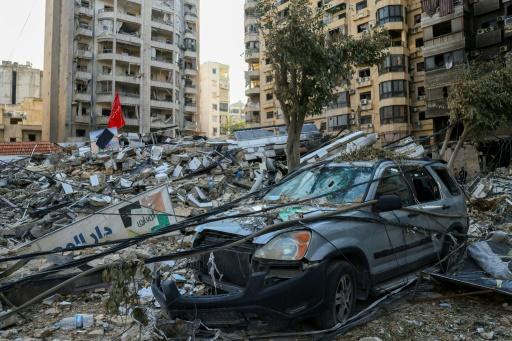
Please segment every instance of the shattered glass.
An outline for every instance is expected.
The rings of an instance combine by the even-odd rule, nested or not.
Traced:
[[[372,174],[372,168],[359,166],[339,166],[333,165],[303,171],[303,172],[294,177],[271,190],[264,198],[264,200],[273,201],[299,200],[325,195],[322,200],[328,203],[338,204],[358,202],[362,201]]]

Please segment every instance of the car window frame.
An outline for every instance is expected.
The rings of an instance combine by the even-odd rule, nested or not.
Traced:
[[[399,176],[405,184],[409,193],[410,197],[411,200],[409,205],[403,207],[409,207],[414,206],[416,205],[415,198],[411,185],[405,176],[403,171],[399,165],[395,164],[391,164],[384,167],[383,167],[380,173],[379,177],[379,181],[376,182],[376,186],[374,192],[374,199],[378,199],[377,197],[379,188],[381,183],[385,178],[384,173],[385,175],[386,171],[392,168],[395,168],[399,170],[400,174]]]
[[[406,178],[409,184],[414,196],[414,200],[417,202],[416,205],[430,204],[431,203],[443,200],[444,199],[444,185],[439,184],[435,175],[431,172],[429,168],[428,168],[423,165],[408,165],[407,167],[406,174],[405,178]],[[411,170],[412,168],[421,170],[427,174],[432,180],[437,187],[439,196],[439,198],[433,200],[427,201],[420,201],[417,194],[416,189],[412,181],[410,168]]]

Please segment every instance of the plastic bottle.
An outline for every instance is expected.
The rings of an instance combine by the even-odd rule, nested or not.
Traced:
[[[58,327],[63,330],[84,329],[90,328],[94,323],[94,316],[91,314],[76,314],[75,316],[62,319],[57,324]]]

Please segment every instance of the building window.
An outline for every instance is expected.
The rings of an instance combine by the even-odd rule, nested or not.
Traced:
[[[102,116],[110,116],[111,110],[112,109],[104,108],[103,108],[101,112],[102,114]]]
[[[212,104],[212,108],[215,112],[216,110],[217,112],[218,108],[217,104]]]
[[[28,140],[32,142],[36,141],[36,135],[34,134],[28,134]]]
[[[86,135],[86,131],[83,129],[76,129],[75,134],[76,132],[76,137],[85,137]]]
[[[335,99],[329,106],[330,109],[346,107],[350,105],[350,97],[347,91],[346,91],[338,94]]]
[[[425,96],[425,88],[423,86],[419,86],[417,89],[417,93],[418,99],[423,96]]]
[[[416,14],[414,17],[414,22],[415,26],[416,24],[420,24],[421,22],[421,14]]]
[[[22,122],[22,119],[18,118],[11,118],[10,120],[10,124],[13,125],[18,125],[18,123]]]
[[[357,32],[359,33],[368,32],[368,23],[363,23],[365,24],[358,25],[357,28]]]
[[[426,119],[426,112],[424,111],[420,111],[418,117],[419,115],[419,120],[422,121]]]
[[[386,106],[380,108],[380,125],[386,124],[399,123],[407,123],[407,106]]]
[[[267,75],[266,78],[266,83],[271,83],[273,80],[273,76],[271,75]]]
[[[417,72],[421,72],[425,71],[425,63],[423,62],[419,62],[418,64],[417,62],[416,68]]]
[[[266,118],[269,119],[273,119],[274,117],[274,112],[266,112]]]
[[[379,84],[380,99],[390,98],[395,97],[407,97],[407,81],[403,80],[392,80],[390,81],[386,81]]]
[[[228,112],[229,108],[229,104],[227,103],[222,103],[221,101],[220,106],[220,111],[223,112]]]
[[[213,136],[216,136],[218,131],[218,129],[217,128],[213,128]]]
[[[348,127],[348,115],[344,114],[346,115],[341,115],[333,116],[328,118],[328,127],[333,130],[339,130],[344,129]]]
[[[360,100],[361,104],[365,105],[369,102],[371,101],[372,95],[371,97],[371,92],[365,92],[360,94]]]
[[[356,11],[359,11],[363,9],[367,8],[367,1],[365,0],[363,1],[359,1],[361,2],[356,3]]]
[[[11,142],[16,142],[16,138],[12,138],[11,136],[10,141]]]
[[[266,94],[266,100],[269,101],[273,99],[273,93],[271,92],[267,93]]]
[[[364,115],[366,116],[361,116],[360,119],[360,124],[371,124],[372,122],[372,116],[370,115]]]
[[[270,58],[266,58],[265,60],[265,64],[269,65],[270,63],[271,65],[271,61]]]
[[[403,17],[402,13],[403,13],[401,5],[389,5],[378,9],[377,14],[377,24],[380,25],[390,22],[401,22],[403,21]]]
[[[423,38],[419,38],[415,40],[415,44],[416,48],[418,48],[424,46]]]
[[[382,74],[390,72],[405,72],[405,64],[406,59],[404,55],[397,54],[394,54],[386,56],[384,60],[379,67],[379,73]]]
[[[464,61],[464,54],[465,56],[464,50],[456,50],[458,51],[449,52],[430,57],[425,58],[425,67],[426,71],[429,71],[441,69],[451,69],[455,65],[461,65]]]
[[[436,37],[448,34],[452,32],[451,23],[451,21],[450,20],[434,25],[433,26],[433,37]]]
[[[215,68],[212,69],[212,74],[216,74],[217,73],[217,69]]]
[[[365,68],[367,69],[363,69],[359,71],[359,78],[363,78],[370,77],[371,74],[370,69],[371,68]]]

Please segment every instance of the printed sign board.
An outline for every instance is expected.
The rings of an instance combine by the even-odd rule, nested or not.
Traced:
[[[23,253],[27,252],[46,251],[85,245],[91,245],[107,241],[122,239],[157,231],[176,222],[172,205],[167,186],[161,186],[114,205],[105,208],[95,213],[62,228],[56,230],[21,247],[19,251]]]
[[[97,144],[97,143],[99,136],[103,133],[105,129],[101,129],[99,130],[91,131],[89,135],[90,137],[91,149],[91,153],[95,155],[96,154],[101,150]],[[106,146],[103,150],[112,150],[117,151],[120,147],[117,128],[107,128],[114,136]]]

